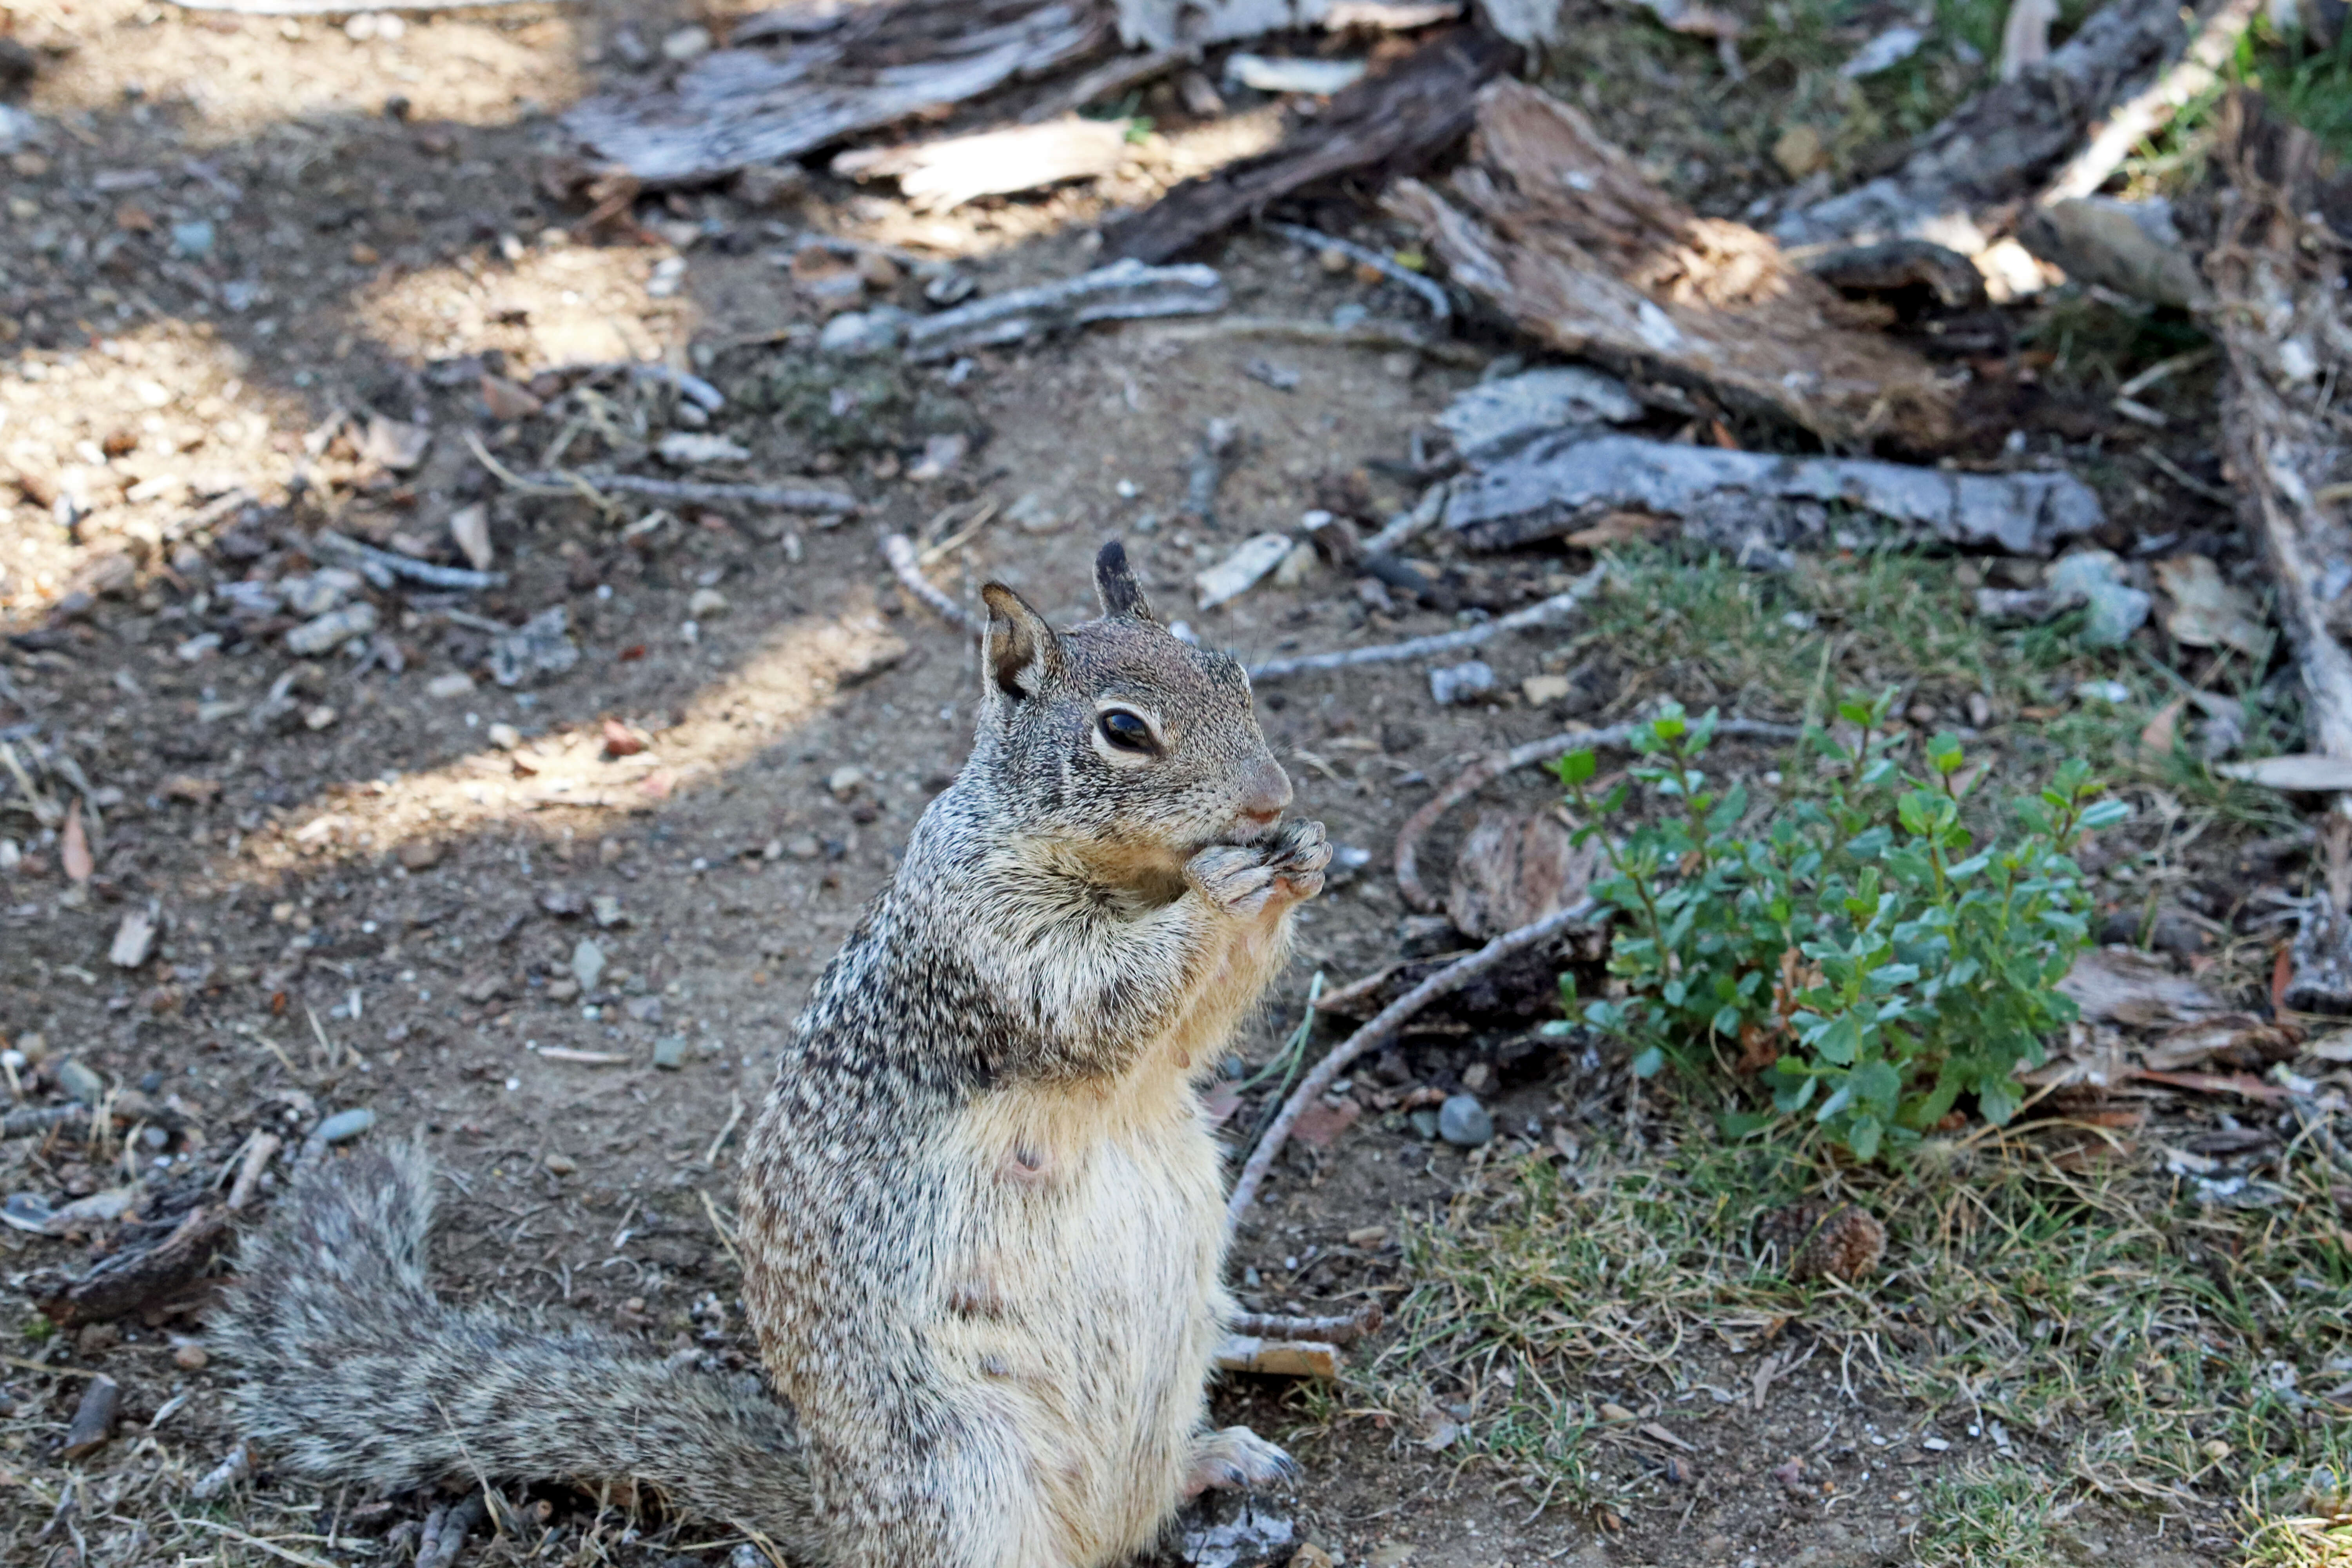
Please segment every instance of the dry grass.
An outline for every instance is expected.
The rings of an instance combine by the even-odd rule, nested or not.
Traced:
[[[1839,1394],[2015,1435],[1995,1463],[1936,1485],[1917,1521],[1916,1550],[1928,1563],[2021,1563],[2070,1499],[2151,1507],[2239,1532],[2279,1563],[2325,1563],[2347,1535],[2312,1499],[2342,1474],[2352,1362],[2352,1247],[2324,1161],[2293,1152],[2256,1187],[2260,1208],[2205,1206],[2144,1154],[2047,1123],[2001,1138],[1933,1143],[1906,1169],[1892,1173],[1843,1168],[1783,1144],[1723,1142],[1696,1128],[1636,1155],[1604,1151],[1579,1163],[1537,1156],[1495,1174],[1411,1235],[1399,1336],[1365,1375],[1370,1400],[1422,1434],[1450,1420],[1458,1449],[1516,1479],[1533,1495],[1597,1509],[1626,1507],[1651,1484],[1595,1459],[1596,1373],[1664,1398],[1727,1382],[1740,1389],[1765,1354],[1803,1354],[1835,1367]],[[1863,1287],[1791,1284],[1750,1237],[1760,1212],[1815,1189],[1860,1202],[1885,1220],[1892,1239],[1884,1272]]]

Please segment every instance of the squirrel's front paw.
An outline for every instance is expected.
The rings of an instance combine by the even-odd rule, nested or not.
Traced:
[[[1324,884],[1324,872],[1333,855],[1324,826],[1319,821],[1296,820],[1286,825],[1276,838],[1267,864],[1294,900],[1304,900],[1319,893]]]
[[[1269,1485],[1287,1479],[1296,1472],[1296,1464],[1286,1452],[1244,1426],[1201,1434],[1195,1440],[1192,1465],[1185,1484],[1185,1495],[1189,1497],[1208,1489],[1250,1488]]]
[[[1263,847],[1219,845],[1199,852],[1186,864],[1186,877],[1212,904],[1236,917],[1253,916],[1262,910],[1274,887],[1276,872]]]

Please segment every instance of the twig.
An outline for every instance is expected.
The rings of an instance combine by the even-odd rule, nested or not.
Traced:
[[[971,517],[963,523],[955,533],[938,542],[923,549],[919,558],[919,564],[925,568],[951,554],[968,542],[997,514],[997,502],[992,499],[983,501]]]
[[[894,532],[883,536],[882,550],[898,581],[914,596],[958,629],[975,638],[984,635],[985,625],[922,574],[914,545],[905,535]]]
[[[240,1211],[252,1200],[269,1162],[282,1146],[282,1140],[274,1134],[265,1132],[257,1134],[247,1145],[226,1201],[226,1206],[231,1212]]]
[[[719,1152],[729,1136],[741,1120],[745,1108],[740,1095],[730,1095],[730,1112],[725,1122],[706,1151],[701,1162],[707,1168],[714,1167]]]
[[[1254,681],[1372,664],[1409,661],[1480,645],[1503,633],[1544,624],[1577,608],[1604,584],[1609,568],[1598,565],[1569,589],[1529,606],[1476,626],[1396,643],[1270,661],[1252,667],[1248,672]]]
[[[1590,897],[1492,940],[1484,947],[1430,975],[1336,1047],[1295,1089],[1244,1166],[1228,1203],[1228,1230],[1238,1226],[1299,1117],[1354,1060],[1395,1035],[1404,1023],[1430,1003],[1485,973],[1514,955],[1549,941],[1571,925],[1587,919],[1597,906]]]
[[[1280,1340],[1313,1339],[1343,1345],[1380,1328],[1383,1315],[1376,1300],[1355,1313],[1333,1316],[1298,1316],[1281,1314],[1235,1313],[1226,1326],[1230,1334]]]
[[[390,589],[394,578],[404,578],[431,586],[453,590],[482,590],[504,586],[509,580],[507,574],[442,566],[362,543],[329,530],[321,530],[310,543],[313,551],[335,557],[381,588]]]
[[[0,1138],[11,1138],[46,1131],[70,1122],[87,1119],[90,1113],[89,1108],[79,1105],[65,1106],[13,1111],[0,1117]]]
[[[2225,507],[2236,507],[2237,498],[2229,491],[2198,479],[2178,466],[2152,446],[2140,448],[2140,455],[2178,485],[2192,493]]]
[[[197,1500],[208,1500],[219,1495],[234,1484],[250,1478],[253,1472],[252,1450],[249,1442],[239,1440],[220,1462],[192,1486],[190,1495]]]
[[[265,1539],[220,1522],[193,1515],[181,1516],[175,1513],[172,1517],[182,1525],[192,1524],[214,1531],[302,1568],[337,1568],[334,1564],[324,1559],[278,1546]]]
[[[415,1568],[449,1568],[462,1549],[468,1531],[488,1515],[487,1506],[478,1489],[445,1510],[436,1510],[429,1514],[420,1538]]]
[[[2038,199],[2045,206],[2063,199],[2086,197],[2098,191],[2133,149],[2158,130],[2179,110],[2211,89],[2261,7],[2260,0],[2231,0],[2207,21],[2183,55],[2146,89],[2114,109],[2095,136],[2059,173]]]
[[[724,482],[672,480],[626,474],[588,474],[566,470],[547,474],[521,475],[522,485],[549,493],[571,493],[575,486],[668,500],[694,502],[740,502],[782,510],[817,512],[856,512],[860,507],[855,497],[840,491]]]
[[[344,15],[350,11],[349,0],[172,0],[173,4],[186,9],[246,15],[288,16]],[[430,11],[488,7],[524,3],[524,0],[433,0],[419,9]]]
[[[675,501],[738,502],[773,507],[781,510],[822,512],[856,512],[860,507],[855,497],[839,491],[722,482],[672,480],[628,474],[584,473],[562,468],[543,473],[517,473],[497,462],[470,430],[465,436],[478,462],[510,488],[525,493],[552,496],[578,496],[609,511],[608,492],[639,495]]]
[[[1398,514],[1361,544],[1362,553],[1371,555],[1392,553],[1432,527],[1443,517],[1452,481],[1441,479],[1431,484],[1412,509]]]
[[[1438,901],[1426,889],[1418,874],[1417,853],[1421,837],[1443,815],[1492,780],[1516,769],[1580,749],[1624,748],[1647,721],[1633,721],[1600,729],[1573,730],[1534,741],[1475,762],[1414,812],[1399,830],[1394,855],[1395,874],[1401,893],[1411,907],[1424,911],[1438,909]],[[1719,722],[1716,731],[1719,736],[1790,742],[1802,738],[1801,726],[1731,718]]]
[[[1345,239],[1328,236],[1304,226],[1282,222],[1267,222],[1265,226],[1310,248],[1334,250],[1378,272],[1419,295],[1427,303],[1437,321],[1451,321],[1452,307],[1442,287],[1433,280],[1405,267],[1387,256]]]
[[[2347,1175],[2352,1175],[2352,1154],[2336,1136],[2332,1127],[2330,1112],[2311,1096],[2290,1093],[2287,1102],[2304,1130],[2333,1164]]]
[[[1487,356],[1467,344],[1434,338],[1415,324],[1402,321],[1372,320],[1344,326],[1318,320],[1269,317],[1227,317],[1213,321],[1160,328],[1153,335],[1155,341],[1179,343],[1225,338],[1269,338],[1379,350],[1411,349],[1448,363],[1467,366],[1483,366]]]

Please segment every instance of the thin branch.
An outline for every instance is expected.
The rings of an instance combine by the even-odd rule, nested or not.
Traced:
[[[390,588],[394,578],[404,578],[434,587],[455,590],[481,590],[503,586],[509,581],[507,574],[440,566],[394,552],[379,549],[351,539],[331,530],[321,530],[310,542],[313,552],[326,554],[360,574],[380,588]]]
[[[1387,256],[1344,239],[1329,236],[1307,226],[1283,222],[1267,222],[1265,226],[1310,248],[1334,250],[1373,269],[1419,295],[1427,303],[1437,321],[1450,321],[1453,310],[1442,287],[1433,280],[1405,267]]]
[[[1254,681],[1375,664],[1408,661],[1479,646],[1501,634],[1545,624],[1578,608],[1605,583],[1609,568],[1598,565],[1567,590],[1525,608],[1475,626],[1396,643],[1270,661],[1252,667],[1248,672]]]
[[[818,512],[857,512],[859,501],[846,492],[738,483],[674,480],[629,474],[587,473],[562,469],[542,473],[516,473],[496,461],[470,430],[465,438],[484,468],[519,492],[551,496],[579,496],[604,510],[611,510],[607,492],[641,495],[658,500],[695,502],[740,502],[785,510]]]
[[[976,638],[983,635],[985,625],[923,575],[915,546],[904,534],[893,532],[882,537],[882,551],[898,580],[908,593],[958,629]]]
[[[1460,988],[1517,953],[1541,944],[1591,915],[1597,904],[1590,897],[1495,939],[1484,947],[1428,976],[1339,1045],[1302,1079],[1266,1130],[1241,1172],[1228,1203],[1228,1230],[1239,1226],[1299,1117],[1352,1062],[1394,1036],[1407,1021],[1434,999]]]
[[[1627,746],[1647,721],[1633,721],[1600,729],[1573,730],[1537,740],[1475,762],[1409,816],[1398,834],[1394,856],[1395,874],[1401,894],[1413,909],[1428,912],[1440,907],[1418,877],[1417,854],[1420,839],[1442,816],[1490,781],[1516,769],[1583,749],[1616,749]],[[1795,742],[1802,737],[1801,726],[1729,718],[1719,722],[1716,733],[1720,737]]]

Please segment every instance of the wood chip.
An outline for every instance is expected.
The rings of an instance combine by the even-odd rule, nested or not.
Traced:
[[[1738,223],[1700,217],[1650,184],[1624,153],[1601,139],[1583,114],[1535,89],[1507,79],[1483,89],[1469,158],[1441,187],[1406,179],[1387,198],[1389,209],[1422,226],[1460,285],[1486,299],[1531,334],[1563,353],[1596,361],[1635,384],[1637,395],[1688,408],[1693,391],[1728,409],[1784,418],[1843,446],[1892,435],[1916,449],[1938,447],[1951,433],[1955,391],[1921,355],[1853,322],[1853,310],[1833,289],[1787,263],[1774,240]],[[1666,396],[1643,384],[1667,384]]]

